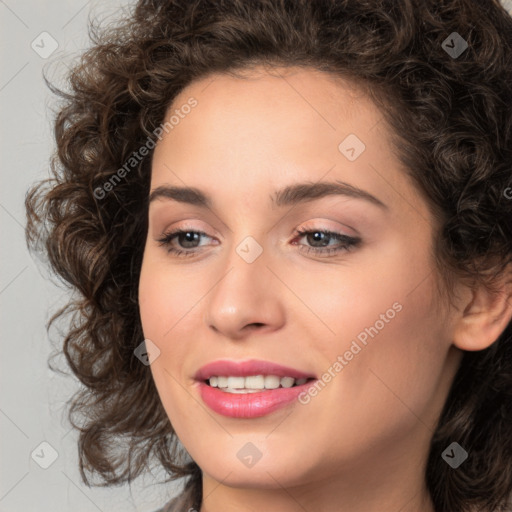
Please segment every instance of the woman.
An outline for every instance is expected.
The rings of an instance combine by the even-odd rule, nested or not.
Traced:
[[[53,318],[75,310],[79,320],[68,331],[62,350],[85,389],[71,401],[70,418],[80,430],[80,471],[100,474],[107,486],[135,479],[155,456],[172,478],[189,477],[183,493],[160,510],[376,511],[468,512],[509,510],[512,490],[512,199],[512,19],[497,1],[456,0],[436,1],[171,1],[141,0],[119,26],[93,32],[93,45],[72,72],[70,93],[53,90],[66,98],[56,120],[57,154],[53,161],[54,178],[33,188],[27,195],[27,239],[31,249],[43,242],[53,269],[82,294],[80,299]]]

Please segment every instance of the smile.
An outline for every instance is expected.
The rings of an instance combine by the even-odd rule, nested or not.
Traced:
[[[304,372],[265,361],[257,361],[253,360],[239,362],[223,360],[211,363],[201,368],[194,377],[198,382],[200,396],[206,406],[215,412],[224,416],[234,418],[254,418],[264,416],[293,403],[301,392],[318,379],[312,375]]]

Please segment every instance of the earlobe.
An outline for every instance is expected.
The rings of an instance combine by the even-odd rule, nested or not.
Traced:
[[[512,320],[512,289],[511,274],[509,271],[501,281],[497,290],[493,291],[482,285],[472,291],[472,299],[464,306],[454,330],[453,344],[462,350],[471,351],[477,351],[486,349],[496,341]]]

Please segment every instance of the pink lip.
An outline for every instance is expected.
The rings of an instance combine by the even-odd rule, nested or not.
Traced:
[[[238,362],[226,360],[220,360],[205,365],[196,373],[195,377],[198,381],[200,395],[204,403],[213,411],[224,416],[236,418],[255,418],[269,414],[291,403],[312,384],[316,381],[314,375],[266,361],[251,360]],[[281,377],[288,376],[296,379],[303,378],[315,379],[309,381],[302,385],[289,388],[280,388],[259,392],[243,394],[229,393],[210,386],[205,381],[213,375],[220,376],[276,375]]]

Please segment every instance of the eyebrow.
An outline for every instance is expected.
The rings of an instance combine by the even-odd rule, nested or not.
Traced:
[[[315,200],[331,195],[340,195],[365,200],[383,209],[388,209],[388,206],[371,194],[366,191],[344,182],[340,181],[335,182],[299,183],[287,186],[270,196],[272,204],[278,207],[283,207]],[[159,199],[168,199],[200,207],[211,209],[213,205],[211,198],[200,190],[194,187],[180,187],[164,185],[156,188],[152,191],[149,197],[149,203]]]

